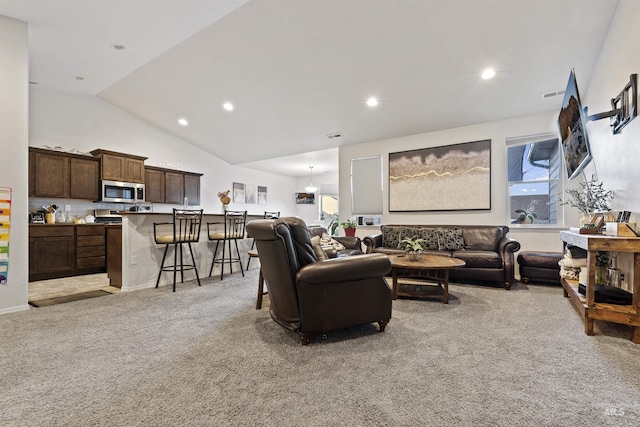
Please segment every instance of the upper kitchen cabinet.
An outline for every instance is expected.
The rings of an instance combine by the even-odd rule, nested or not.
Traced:
[[[146,201],[149,202],[173,204],[183,204],[184,197],[188,197],[188,205],[200,205],[200,178],[203,174],[147,166],[145,169],[145,175]]]
[[[90,151],[93,155],[101,160],[101,176],[102,180],[121,181],[135,183],[144,183],[145,175],[144,161],[146,157],[137,156],[100,149]]]
[[[29,148],[29,170],[30,190],[31,196],[40,197],[70,198],[70,180],[69,176],[70,166],[69,158],[63,153],[48,150]]]
[[[163,170],[149,167],[145,167],[145,201],[153,203],[165,203],[165,173]]]
[[[188,205],[200,205],[200,178],[203,174],[198,174],[186,172],[184,174],[184,191],[185,195],[188,199]]]
[[[99,160],[93,157],[30,147],[29,152],[29,195],[35,197],[68,198],[89,200],[94,201],[99,200]]]
[[[86,199],[96,201],[100,199],[100,165],[98,159],[80,158],[70,158],[70,197],[73,199]]]

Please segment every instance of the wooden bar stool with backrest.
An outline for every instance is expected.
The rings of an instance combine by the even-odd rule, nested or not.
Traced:
[[[211,277],[215,263],[221,265],[221,280],[223,279],[225,262],[229,263],[230,274],[233,274],[232,267],[232,263],[238,263],[243,277],[244,277],[244,272],[238,247],[238,240],[245,239],[245,231],[247,211],[226,211],[222,221],[207,223],[207,233],[210,242],[216,242],[211,269],[209,275]],[[222,243],[222,256],[217,258],[219,244]],[[236,251],[236,256],[232,256],[232,241],[234,242]],[[228,245],[228,258],[226,255],[226,248]]]
[[[155,287],[158,288],[159,282],[163,271],[173,271],[173,293],[176,289],[176,279],[178,266],[181,274],[181,283],[184,283],[184,270],[194,269],[199,287],[201,285],[191,243],[197,243],[199,240],[203,211],[203,209],[195,210],[173,209],[173,223],[154,223],[154,239],[156,244],[164,244],[165,248],[160,268]],[[170,266],[163,266],[170,246],[174,247],[174,263]],[[192,260],[192,264],[185,264],[183,258],[183,244],[187,244]],[[178,263],[178,251],[180,259]]]
[[[255,240],[253,240],[252,244],[249,251],[249,258],[245,270],[249,270],[250,263],[252,258],[256,257],[257,259],[257,251],[254,250],[255,244]],[[265,210],[263,219],[278,219],[280,216],[280,212],[270,212],[266,211]],[[247,237],[251,239],[251,237],[247,231]]]

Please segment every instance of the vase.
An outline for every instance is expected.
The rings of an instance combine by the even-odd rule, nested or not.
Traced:
[[[225,214],[228,209],[228,205],[226,204],[222,204],[221,206],[221,210],[222,214]]]
[[[421,255],[421,251],[412,251],[408,253],[410,259],[414,261],[418,261],[420,259]]]
[[[356,232],[356,228],[344,228],[345,236],[350,237],[354,237]]]

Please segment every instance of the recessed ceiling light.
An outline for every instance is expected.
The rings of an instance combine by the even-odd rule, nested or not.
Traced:
[[[127,47],[121,44],[112,44],[111,47],[116,50],[125,50],[126,48]]]
[[[486,80],[489,79],[493,78],[496,74],[495,70],[488,68],[489,69],[485,69],[481,75],[481,78]]]
[[[183,126],[187,126],[188,125],[188,121],[184,118],[180,118],[178,121],[179,124]]]
[[[223,108],[228,111],[230,111],[234,110],[234,106],[230,103],[228,102],[223,104]]]
[[[84,77],[80,76],[71,76],[71,80],[72,79],[79,81],[83,81],[84,79]]]
[[[377,106],[378,104],[378,100],[374,97],[370,97],[366,102],[368,106],[373,107]]]

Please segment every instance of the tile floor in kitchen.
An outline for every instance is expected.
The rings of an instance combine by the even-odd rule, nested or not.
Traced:
[[[30,282],[29,285],[29,301],[32,301],[61,296],[76,294],[101,289],[111,293],[117,293],[121,290],[115,287],[109,286],[109,280],[106,273],[95,274],[69,277]]]

